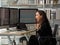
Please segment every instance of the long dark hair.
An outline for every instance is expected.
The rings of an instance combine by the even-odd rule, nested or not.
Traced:
[[[41,14],[43,18],[43,22],[41,23],[45,23],[48,27],[50,29],[51,29],[49,21],[45,12],[46,11],[41,10],[37,10],[38,13],[39,11],[40,16]]]

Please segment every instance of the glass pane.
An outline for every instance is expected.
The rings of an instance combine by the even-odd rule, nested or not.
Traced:
[[[32,10],[28,9],[23,10],[25,9],[21,9],[20,12],[20,23],[34,23],[35,21],[35,15],[36,9],[30,9]]]
[[[11,7],[10,12],[10,24],[14,24],[18,23],[19,17],[19,10],[17,9],[12,9]]]
[[[34,1],[36,0],[28,0],[29,2],[29,4],[34,4]]]
[[[0,13],[1,11],[0,15],[1,25],[8,25],[9,23],[9,9],[7,8],[0,8]]]

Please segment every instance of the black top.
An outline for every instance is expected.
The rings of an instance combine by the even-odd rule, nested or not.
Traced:
[[[52,35],[52,31],[50,26],[49,23],[45,22],[41,24],[41,28],[37,31],[37,34],[40,34],[35,36],[32,35],[29,40],[29,45],[56,45],[56,41],[57,43],[56,38],[53,38]]]
[[[38,33],[40,37],[47,37],[47,36],[51,37],[52,35],[52,31],[50,26],[46,23],[42,23],[41,28],[36,32]]]

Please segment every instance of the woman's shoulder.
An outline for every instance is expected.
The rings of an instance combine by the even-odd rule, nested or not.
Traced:
[[[46,30],[44,29],[49,30],[50,29],[51,31],[51,27],[50,24],[46,23],[42,23],[41,28],[42,29]]]
[[[41,24],[41,26],[45,26],[50,27],[50,24],[49,23],[45,23],[45,22]]]
[[[42,27],[44,27],[48,25],[46,23],[42,23],[41,26]]]

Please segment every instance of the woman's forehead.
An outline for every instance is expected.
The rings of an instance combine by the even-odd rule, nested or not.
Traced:
[[[36,14],[39,14],[39,12],[36,12]]]

